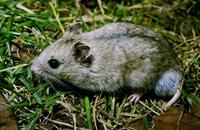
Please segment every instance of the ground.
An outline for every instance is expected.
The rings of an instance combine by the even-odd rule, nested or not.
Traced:
[[[9,0],[0,0],[0,87],[1,93],[5,96],[9,106],[15,114],[19,129],[46,129],[50,130],[57,129],[117,129],[153,129],[158,128],[157,122],[162,122],[155,119],[166,112],[162,107],[167,99],[153,98],[148,98],[152,95],[143,98],[136,104],[127,102],[127,95],[121,96],[89,95],[79,95],[68,92],[52,89],[49,84],[44,81],[37,76],[32,74],[30,68],[31,62],[34,57],[41,52],[44,48],[57,39],[72,25],[77,22],[81,23],[81,29],[85,32],[101,26],[111,22],[124,21],[133,23],[145,26],[162,34],[173,46],[180,60],[185,79],[183,85],[182,97],[174,104],[171,110],[181,114],[180,110],[186,112],[194,112],[195,108],[200,102],[200,39],[199,35],[200,31],[200,2],[197,0],[175,0],[170,2],[166,0],[127,0],[123,1],[99,0],[71,0],[67,1],[55,0],[50,1],[22,0],[15,1]],[[174,116],[168,116],[174,118]]]

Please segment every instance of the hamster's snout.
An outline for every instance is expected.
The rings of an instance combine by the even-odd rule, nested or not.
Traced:
[[[42,74],[44,71],[44,66],[43,68],[40,64],[40,66],[36,65],[33,63],[32,63],[31,67],[30,67],[32,72],[36,74]]]

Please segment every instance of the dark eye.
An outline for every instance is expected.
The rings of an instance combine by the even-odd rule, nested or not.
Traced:
[[[48,62],[49,66],[54,69],[58,68],[60,64],[58,61],[59,60],[54,59],[50,59]]]

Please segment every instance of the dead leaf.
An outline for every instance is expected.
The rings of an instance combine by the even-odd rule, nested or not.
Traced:
[[[200,130],[200,118],[197,117],[192,114],[188,113],[186,113],[185,115],[184,113],[183,119],[181,121],[179,126],[179,130]]]
[[[187,112],[184,112],[182,108],[177,107],[173,107],[171,108],[163,114],[159,116],[155,117],[154,121],[155,125],[155,129],[158,130],[200,130],[200,119],[199,115],[200,111],[200,105],[199,105],[192,109],[191,113]]]
[[[200,118],[200,104],[196,106],[192,109],[191,108],[191,113]]]
[[[163,114],[159,116],[158,116],[154,119],[155,125],[155,129],[158,130],[177,130],[177,124],[180,118],[182,111],[182,109],[175,107],[173,107],[167,111]]]
[[[144,128],[144,122],[142,118],[137,119],[135,120],[136,119],[130,120],[130,118],[124,118],[125,127],[126,126],[129,128],[133,128],[137,130],[143,130]],[[120,129],[118,130],[124,130],[124,128]]]
[[[13,56],[17,57],[22,60],[25,61],[29,59],[30,59],[30,51],[33,51],[29,48],[23,47],[23,49],[16,46],[17,45],[12,44],[11,49],[11,53],[12,51]]]
[[[0,130],[18,130],[18,129],[15,117],[11,110],[8,109],[6,105],[7,103],[4,97],[0,94]]]

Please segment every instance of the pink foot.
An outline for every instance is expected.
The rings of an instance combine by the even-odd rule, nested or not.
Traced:
[[[144,95],[146,92],[138,92],[131,94],[128,98],[129,102],[132,103],[132,102],[137,103],[139,101],[140,97]]]
[[[177,89],[176,93],[175,94],[170,100],[170,101],[167,102],[167,104],[165,104],[164,108],[169,108],[171,106],[180,98],[181,94],[181,89]]]

